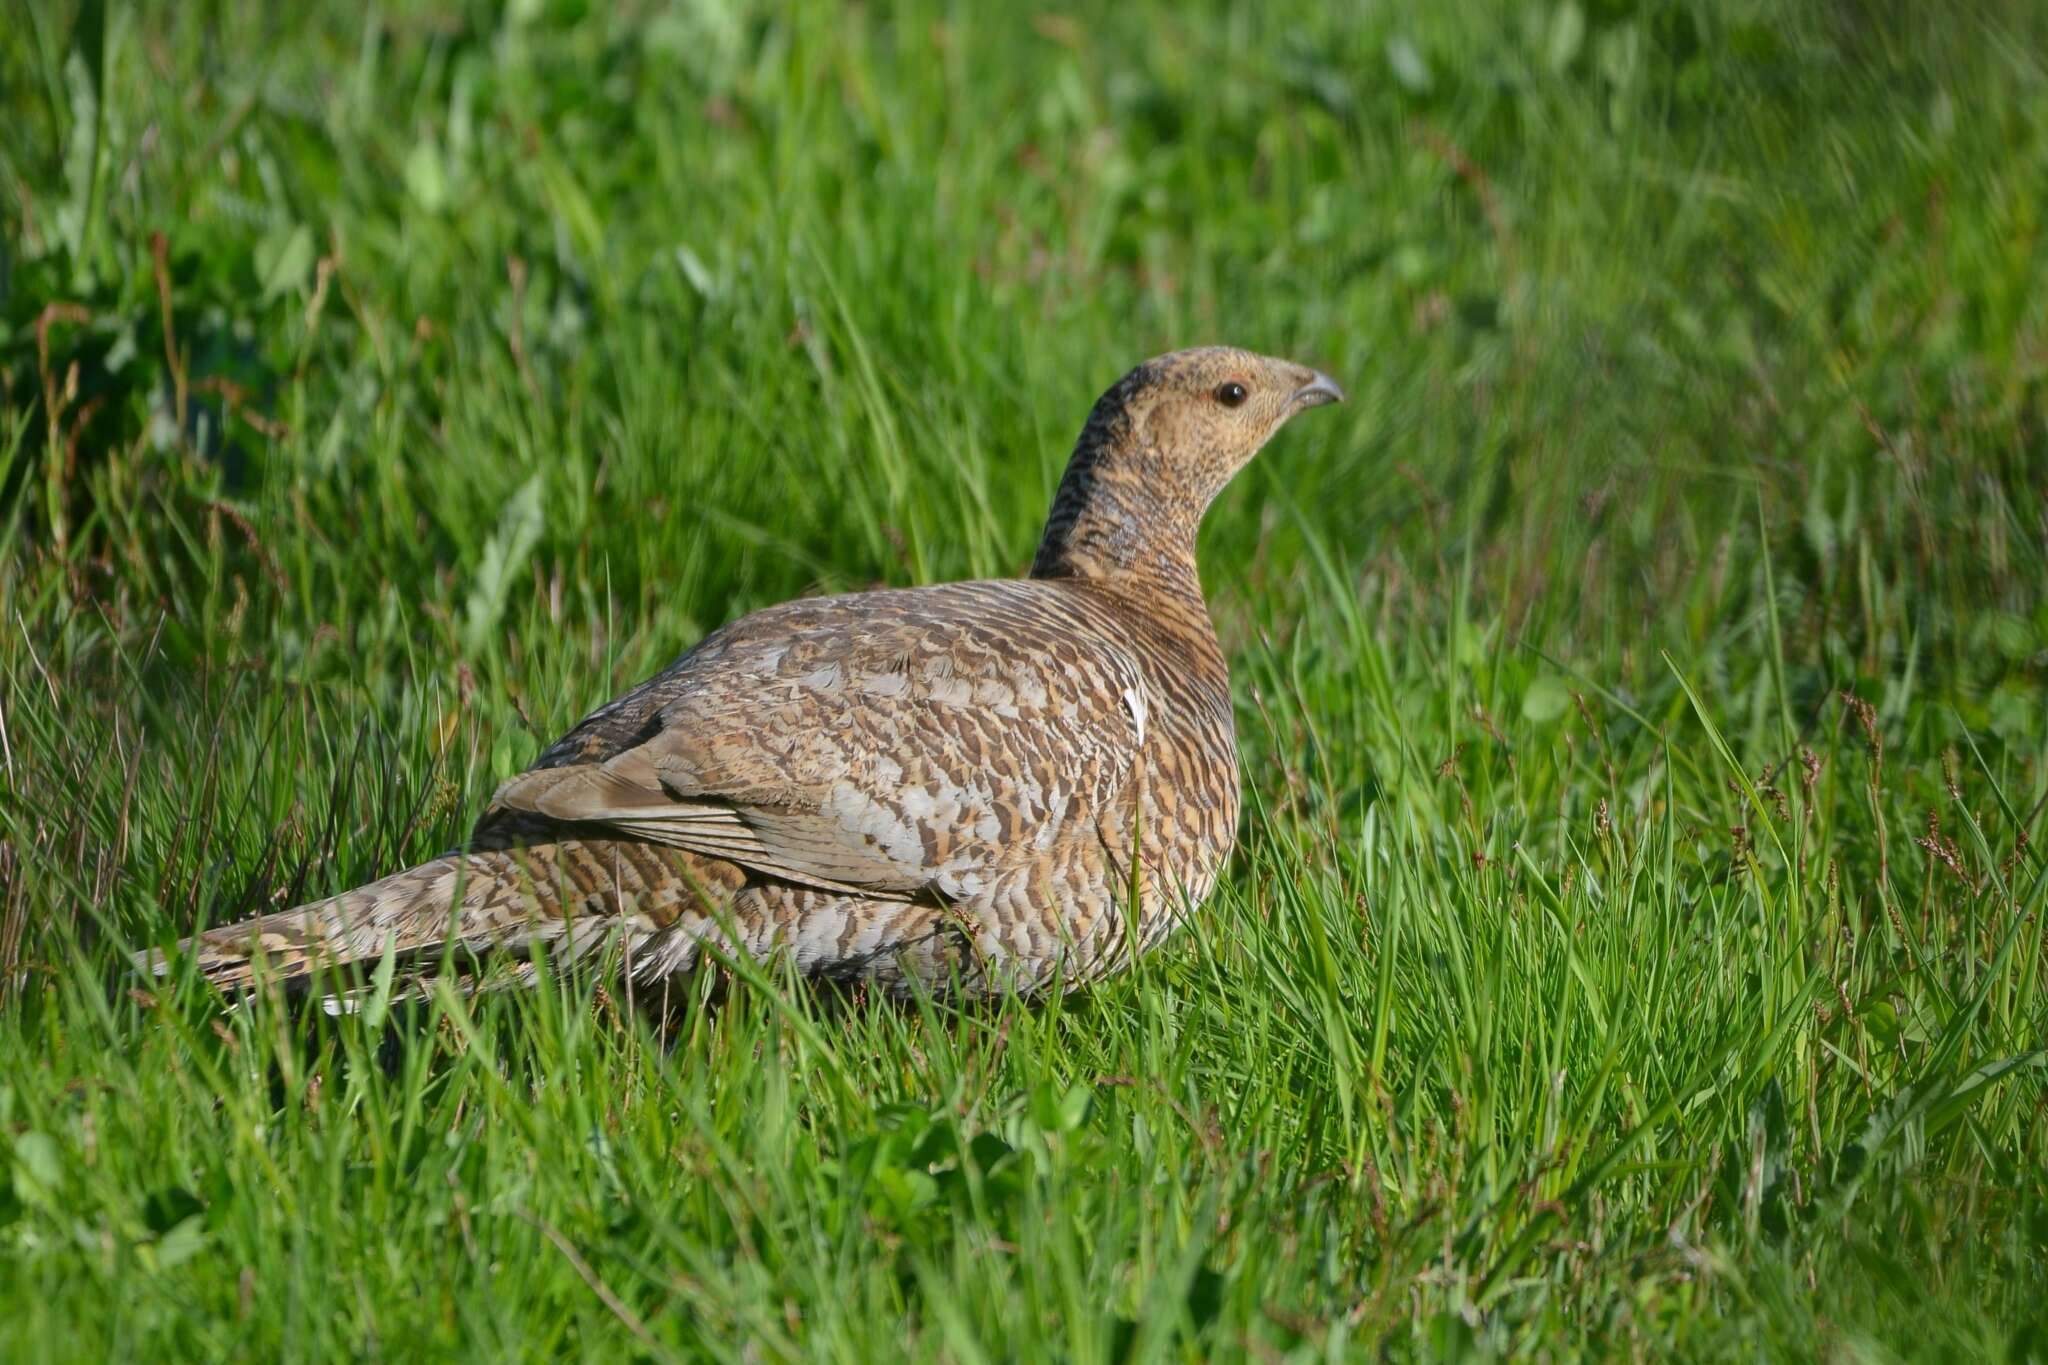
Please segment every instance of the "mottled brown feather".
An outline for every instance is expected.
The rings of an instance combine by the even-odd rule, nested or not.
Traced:
[[[716,630],[664,671],[590,715],[496,794],[465,849],[337,897],[206,933],[182,946],[223,987],[248,985],[260,967],[287,977],[392,951],[549,946],[570,956],[622,938],[638,976],[687,967],[705,943],[761,956],[784,951],[814,975],[977,992],[1075,984],[1125,964],[1207,896],[1232,848],[1239,797],[1228,675],[1200,592],[1194,537],[1209,501],[1293,412],[1340,396],[1329,380],[1303,367],[1220,347],[1163,356],[1134,369],[1095,404],[1056,497],[1030,577],[796,600]]]

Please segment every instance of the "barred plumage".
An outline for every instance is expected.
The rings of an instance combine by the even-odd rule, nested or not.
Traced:
[[[1131,371],[1095,404],[1059,489],[1029,577],[800,600],[761,611],[717,630],[658,675],[593,713],[496,794],[464,849],[325,901],[209,931],[180,946],[222,987],[246,986],[261,959],[274,976],[445,945],[520,949],[539,940],[573,954],[622,935],[634,975],[651,978],[691,965],[705,941],[760,957],[786,951],[810,975],[977,993],[1074,985],[1126,964],[1208,895],[1232,849],[1240,794],[1227,670],[1200,591],[1194,537],[1209,502],[1293,412],[1342,398],[1333,382],[1308,368],[1224,347],[1161,356]]]

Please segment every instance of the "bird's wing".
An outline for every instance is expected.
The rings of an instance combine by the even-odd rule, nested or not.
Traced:
[[[1047,584],[992,582],[796,602],[749,617],[713,635],[658,677],[597,712],[495,796],[491,814],[528,812],[563,822],[593,824],[720,858],[790,882],[871,896],[972,895],[1002,850],[1031,839],[1050,845],[1074,822],[1090,821],[1123,790],[1143,742],[1148,705],[1142,673],[1129,653],[1083,622]]]

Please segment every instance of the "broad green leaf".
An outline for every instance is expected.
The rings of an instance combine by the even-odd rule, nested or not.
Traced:
[[[257,242],[254,253],[254,266],[265,304],[282,295],[305,287],[315,259],[315,247],[311,232],[304,224],[288,224],[274,228]]]
[[[490,634],[500,623],[512,582],[524,566],[543,529],[544,516],[541,504],[542,476],[535,473],[508,501],[486,546],[467,601],[463,639],[466,652],[479,653]]]

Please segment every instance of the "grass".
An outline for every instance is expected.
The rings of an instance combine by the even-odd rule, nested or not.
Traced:
[[[2042,821],[2048,783],[2048,11],[2037,5],[1598,1],[1407,6],[683,5],[149,6],[9,0],[0,93],[0,1356],[1119,1359],[1479,1355],[2041,1359],[2048,1354],[2048,1010]],[[1192,929],[1123,979],[1040,1005],[836,1009],[765,963],[680,981],[663,1029],[594,975],[533,994],[314,1018],[268,997],[232,1013],[190,983],[153,991],[121,971],[126,949],[352,884],[448,845],[490,789],[578,716],[727,618],[797,593],[1020,571],[1085,405],[1135,359],[1211,339],[1302,358],[1341,378],[1353,402],[1291,428],[1212,512],[1204,572],[1234,671],[1249,806],[1233,871]]]

